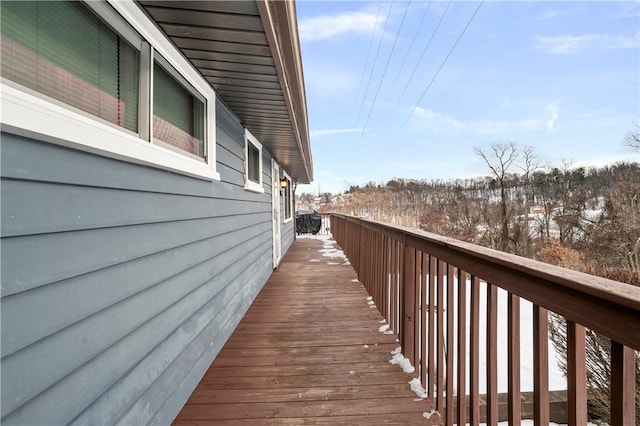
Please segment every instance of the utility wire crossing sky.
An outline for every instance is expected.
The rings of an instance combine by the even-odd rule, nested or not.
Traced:
[[[515,142],[520,148],[533,145],[539,164],[556,166],[567,160],[575,166],[598,166],[619,161],[639,161],[640,154],[624,144],[626,133],[640,130],[640,4],[636,1],[420,1],[394,1],[390,2],[297,0],[297,6],[315,174],[314,184],[298,186],[297,192],[340,192],[371,181],[382,185],[394,177],[421,179],[454,179],[488,175],[487,167],[474,152],[474,147],[487,147],[493,143]]]

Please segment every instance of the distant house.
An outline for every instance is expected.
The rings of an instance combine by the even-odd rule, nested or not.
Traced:
[[[305,97],[294,1],[117,1],[73,2],[1,2],[1,237],[1,424],[166,424],[172,421],[294,239],[292,182],[308,183],[313,179]]]

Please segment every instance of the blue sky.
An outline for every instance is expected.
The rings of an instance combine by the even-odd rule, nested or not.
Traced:
[[[299,185],[297,192],[340,192],[355,184],[383,183],[394,177],[430,179],[464,178],[489,174],[472,148],[513,141],[520,146],[533,145],[540,163],[556,165],[566,159],[577,165],[600,165],[617,161],[639,161],[640,155],[624,145],[624,136],[640,122],[640,2],[546,1],[486,1],[481,5],[474,1],[399,1],[387,2],[298,0],[297,6],[315,177],[311,185]]]

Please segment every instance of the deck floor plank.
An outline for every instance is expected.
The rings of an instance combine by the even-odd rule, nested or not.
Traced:
[[[293,245],[252,305],[175,420],[173,425],[294,424],[436,424],[438,419],[437,415],[428,420],[422,414],[431,410],[431,402],[417,398],[407,385],[413,376],[405,373],[397,366],[389,363],[391,352],[397,345],[395,336],[377,331],[384,320],[379,312],[367,303],[367,294],[350,265],[342,259],[322,256],[328,243],[318,239],[300,238]]]

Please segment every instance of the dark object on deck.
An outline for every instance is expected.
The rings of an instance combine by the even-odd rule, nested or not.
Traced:
[[[296,231],[298,234],[311,233],[315,235],[320,231],[321,227],[321,216],[314,210],[300,210],[296,212]]]

